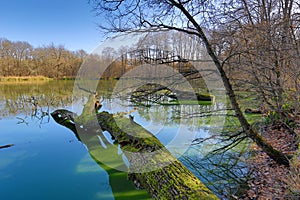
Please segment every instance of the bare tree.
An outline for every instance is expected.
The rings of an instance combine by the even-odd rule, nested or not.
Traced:
[[[217,45],[213,43],[213,41],[209,34],[225,21],[224,13],[233,17],[231,20],[235,20],[234,10],[230,8],[238,7],[246,9],[246,6],[242,3],[246,1],[230,1],[226,3],[216,0],[211,1],[173,0],[153,0],[149,1],[137,0],[120,0],[112,1],[104,0],[102,1],[96,0],[89,1],[94,5],[95,11],[100,15],[104,15],[108,21],[105,26],[100,26],[105,30],[112,33],[119,32],[144,30],[148,28],[155,29],[163,29],[174,30],[198,37],[203,43],[208,54],[211,58],[219,72],[229,97],[232,106],[246,135],[254,141],[260,147],[273,159],[277,162],[288,166],[290,157],[275,149],[261,137],[257,131],[249,124],[242,111],[237,100],[234,90],[224,67],[227,59],[218,56],[222,53],[222,49],[218,49],[217,46],[226,46],[226,42],[222,41],[218,41]],[[239,25],[243,26],[247,22],[243,21]],[[253,20],[249,13],[249,21]],[[265,13],[255,13],[263,15]]]
[[[297,47],[297,21],[295,17],[299,14],[293,1],[288,0],[282,1],[263,1],[245,1],[238,7],[228,7],[235,13],[234,16],[229,12],[224,15],[223,22],[231,26],[224,25],[219,28],[219,30],[214,32],[214,44],[227,44],[225,45],[216,47],[223,50],[223,57],[226,57],[225,67],[230,68],[233,73],[230,77],[236,87],[242,89],[255,90],[262,101],[262,106],[276,115],[283,125],[292,118],[290,111],[295,110],[294,117],[297,116],[298,111],[297,104],[299,97],[299,92],[292,93],[291,89],[295,91],[299,81],[298,75],[299,73],[299,66],[297,66]]]
[[[14,66],[16,71],[15,74],[17,74],[19,76],[23,74],[28,74],[28,68],[27,70],[28,62],[29,58],[30,60],[30,54],[32,50],[32,46],[29,43],[25,42],[17,41],[19,42],[15,42],[13,46],[13,58],[15,62]]]
[[[12,51],[13,46],[12,42],[6,39],[5,39],[1,41],[1,55],[2,67],[3,75],[5,76],[12,75],[13,57],[13,49]]]

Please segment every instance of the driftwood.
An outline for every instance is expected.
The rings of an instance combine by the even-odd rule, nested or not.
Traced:
[[[154,199],[218,199],[218,197],[211,191],[192,173],[165,149],[162,143],[154,136],[140,125],[134,122],[133,118],[128,118],[123,115],[113,115],[107,112],[101,112],[96,114],[97,124],[89,117],[95,115],[95,112],[88,115],[90,109],[85,109],[81,115],[72,120],[70,116],[76,116],[65,110],[56,110],[51,114],[55,121],[71,129],[79,140],[83,142],[88,148],[91,155],[94,159],[106,157],[111,160],[112,165],[108,166],[104,163],[105,170],[112,170],[116,157],[118,153],[101,152],[104,150],[95,146],[101,146],[99,143],[99,136],[105,145],[109,145],[103,136],[103,131],[109,132],[112,138],[120,147],[129,162],[128,173],[128,178],[139,188],[144,188]],[[120,164],[116,164],[116,167],[120,167]],[[80,133],[82,131],[85,133]]]

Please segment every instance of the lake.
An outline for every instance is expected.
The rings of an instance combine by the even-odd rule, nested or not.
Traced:
[[[57,109],[66,109],[80,114],[87,99],[83,96],[73,96],[74,81],[51,81],[47,82],[27,83],[0,83],[0,146],[10,144],[14,145],[8,148],[0,149],[0,199],[16,200],[21,199],[71,199],[75,200],[118,199],[152,199],[144,190],[137,190],[131,181],[127,181],[127,173],[109,169],[102,163],[97,162],[90,154],[86,145],[80,142],[70,130],[56,123],[49,114]],[[238,177],[248,173],[244,163],[231,160],[230,156],[218,155],[206,159],[207,154],[217,146],[218,141],[193,144],[194,139],[204,139],[212,136],[225,121],[224,115],[216,116],[197,117],[193,115],[206,111],[222,109],[226,107],[224,102],[218,101],[211,105],[171,105],[167,106],[155,105],[148,107],[139,106],[130,104],[126,99],[120,98],[112,93],[116,80],[102,80],[98,90],[103,105],[101,109],[112,113],[131,112],[136,122],[142,125],[159,139],[166,146],[169,151],[185,164],[188,168],[214,191],[220,194],[220,187],[236,189],[240,183],[232,174],[230,181],[226,173],[234,174]],[[218,163],[226,161],[226,165],[217,168],[213,160]],[[239,154],[239,158],[243,157],[240,151],[235,150],[234,154]],[[114,145],[107,135],[104,135],[110,143],[106,145]],[[235,163],[235,167],[230,168],[228,163]],[[108,147],[103,146],[103,152]],[[244,150],[244,145],[238,148]]]

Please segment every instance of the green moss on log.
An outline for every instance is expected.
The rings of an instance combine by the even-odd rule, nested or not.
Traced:
[[[218,199],[200,180],[166,150],[163,144],[154,136],[140,125],[121,115],[114,116],[106,112],[102,112],[97,115],[98,121],[102,128],[110,133],[119,143],[123,144],[121,147],[128,159],[130,163],[129,171],[139,169],[143,169],[147,172],[139,173],[132,173],[129,177],[141,187],[146,189],[154,198],[159,199]],[[152,168],[156,169],[153,171],[150,169]],[[163,166],[160,169],[159,166]]]
[[[193,174],[171,154],[157,138],[137,123],[121,114],[117,115],[113,115],[107,112],[101,112],[97,114],[98,126],[94,127],[90,124],[93,120],[95,116],[88,112],[83,112],[85,116],[80,116],[75,119],[75,123],[83,124],[83,127],[88,127],[87,133],[80,136],[88,147],[91,155],[96,159],[105,157],[113,163],[113,162],[121,157],[114,150],[110,151],[103,151],[97,137],[101,135],[101,133],[99,133],[99,124],[103,132],[107,130],[120,146],[122,150],[129,162],[129,178],[137,187],[146,189],[151,196],[156,199],[218,199],[218,197],[211,191]],[[68,127],[72,126],[66,121],[62,124]],[[112,170],[112,167],[106,167],[106,170]],[[116,162],[116,166],[121,163]]]

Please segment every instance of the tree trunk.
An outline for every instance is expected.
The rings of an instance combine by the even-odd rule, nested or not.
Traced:
[[[97,114],[98,126],[92,125],[88,119],[85,112],[80,116],[72,120],[73,115],[70,111],[62,110],[56,110],[51,114],[57,123],[67,127],[73,131],[77,138],[85,143],[88,148],[90,153],[94,159],[103,156],[112,157],[114,162],[114,156],[120,156],[112,153],[102,153],[103,148],[95,148],[101,146],[98,137],[102,137],[102,131],[108,131],[112,137],[120,146],[129,163],[128,176],[138,188],[145,188],[151,196],[156,199],[218,199],[218,197],[211,191],[193,174],[189,170],[167,151],[161,142],[149,132],[131,119],[125,117],[121,115],[113,115],[106,112],[101,112]],[[76,127],[85,127],[86,131],[82,134],[77,131]],[[91,137],[97,138],[92,140]],[[100,126],[102,130],[99,132]],[[105,145],[109,145],[107,142]],[[84,124],[81,123],[83,120]]]
[[[207,52],[212,59],[219,72],[227,92],[232,106],[235,111],[237,117],[239,121],[247,136],[251,139],[271,158],[278,163],[284,165],[289,166],[289,161],[292,157],[281,152],[276,149],[266,141],[263,138],[256,130],[254,130],[245,117],[238,103],[236,98],[235,93],[229,80],[218,58],[214,52],[212,47],[208,39],[200,26],[193,17],[185,8],[182,4],[172,0],[171,2],[181,11],[194,26],[197,32],[197,36],[202,40],[206,48]]]

